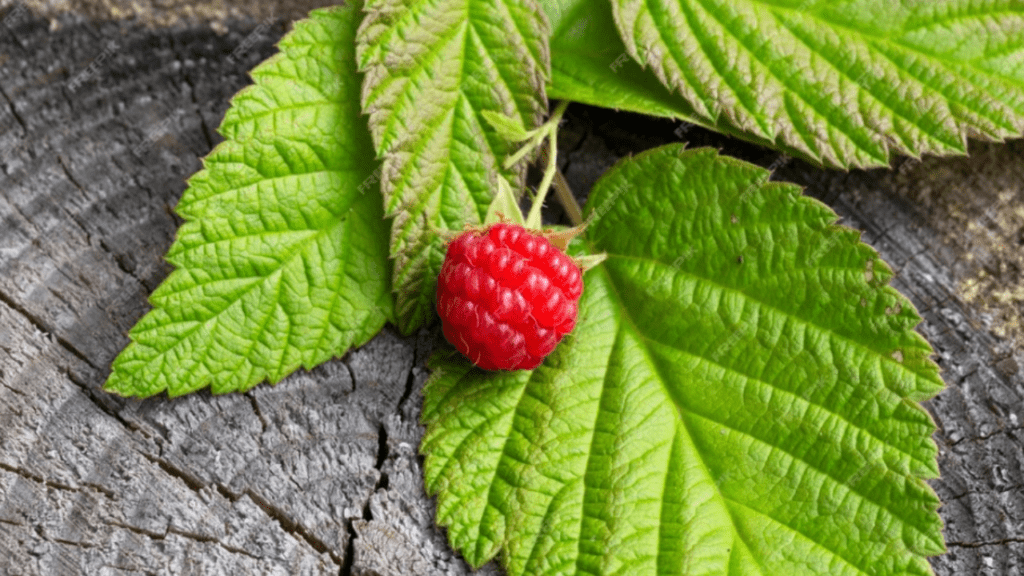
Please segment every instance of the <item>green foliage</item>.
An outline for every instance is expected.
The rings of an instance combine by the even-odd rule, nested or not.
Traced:
[[[426,479],[429,490],[438,493],[438,519],[469,561],[477,566],[501,551],[510,574],[931,574],[926,556],[944,551],[936,497],[922,479],[937,476],[931,417],[915,403],[942,389],[930,347],[911,329],[920,321],[911,304],[887,285],[891,272],[856,232],[836,225],[836,214],[791,185],[767,182],[767,171],[707,150],[685,151],[677,144],[622,161],[594,187],[587,242],[590,251],[606,250],[609,260],[586,274],[580,322],[572,336],[537,371],[505,373],[482,372],[451,351],[436,354],[424,396]]]
[[[673,94],[659,82],[655,76],[645,71],[630,57],[615,27],[610,5],[606,0],[554,0],[543,3],[551,24],[552,31],[550,45],[552,70],[548,93],[551,98],[566,99],[587,104],[697,122],[693,109],[682,96]]]
[[[439,2],[396,0],[370,0],[358,37],[358,62],[365,75],[362,100],[377,150],[383,161],[381,185],[386,213],[393,218],[391,241],[399,328],[406,333],[433,321],[435,282],[444,258],[443,242],[436,230],[461,230],[465,224],[481,224],[503,178],[516,190],[522,189],[525,163],[508,168],[502,166],[504,158],[516,149],[481,114],[487,110],[512,118],[527,129],[538,124],[547,108],[544,87],[548,74],[547,21],[534,1],[443,0]]]
[[[149,299],[155,307],[131,330],[132,343],[117,357],[105,389],[126,396],[149,396],[165,390],[173,397],[211,385],[214,393],[246,390],[265,379],[275,382],[302,365],[310,368],[374,336],[392,314],[387,254],[387,226],[372,175],[375,167],[372,144],[359,108],[359,85],[354,58],[354,36],[360,18],[357,8],[316,11],[280,42],[280,53],[252,71],[255,84],[236,95],[219,131],[227,138],[204,160],[205,169],[193,176],[176,210],[186,220],[166,258],[177,268]]]
[[[981,2],[974,0],[911,1],[865,0],[838,2],[827,0],[612,0],[615,21],[631,56],[654,73],[667,86],[684,97],[702,123],[736,128],[760,142],[775,143],[828,166],[887,166],[892,153],[965,153],[968,134],[991,139],[1021,136],[1024,127],[1024,5],[1016,0]]]
[[[251,72],[255,83],[235,97],[220,130],[227,140],[212,151],[176,209],[186,220],[167,258],[177,268],[150,298],[155,308],[131,331],[132,342],[115,361],[106,389],[121,395],[184,394],[212,384],[214,393],[242,390],[325,360],[371,338],[390,319],[405,333],[431,323],[444,232],[506,216],[516,220],[527,161],[557,128],[564,104],[542,125],[548,96],[685,120],[832,166],[885,165],[892,153],[963,152],[966,135],[1001,139],[1024,132],[1024,8],[1013,0],[857,1],[787,0],[551,0],[542,9],[532,0],[371,0],[368,4],[315,12],[280,42],[280,53]],[[592,224],[574,249],[589,269],[577,328],[538,370],[484,373],[450,350],[437,353],[424,397],[426,479],[452,543],[476,566],[500,553],[511,574],[931,574],[925,557],[944,550],[936,497],[922,480],[938,475],[932,421],[918,403],[943,387],[928,344],[912,330],[920,317],[888,284],[892,271],[826,208],[791,185],[768,182],[767,171],[708,151],[669,146],[623,161],[599,182],[586,203]]]

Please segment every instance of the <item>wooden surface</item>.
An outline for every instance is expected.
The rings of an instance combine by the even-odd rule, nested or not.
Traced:
[[[437,341],[433,332],[402,339],[387,329],[365,347],[273,387],[262,385],[247,394],[125,401],[100,391],[113,358],[127,342],[126,332],[148,307],[145,297],[170,271],[163,259],[178,223],[171,209],[204,156],[219,139],[215,132],[232,94],[249,82],[244,72],[272,53],[284,23],[231,22],[222,35],[203,25],[153,30],[127,23],[66,23],[54,30],[30,12],[0,15],[0,575],[131,574],[469,574],[433,523],[433,503],[423,495],[418,419],[425,358]],[[897,270],[896,287],[913,300],[925,319],[919,330],[933,345],[949,388],[927,404],[938,425],[941,478],[932,482],[942,501],[949,553],[932,560],[939,575],[1024,573],[1024,359],[1015,322],[1023,308],[1015,292],[1022,268],[1013,261],[1024,230],[1024,178],[1015,177],[1024,164],[1024,145],[976,146],[970,159],[909,161],[895,171],[822,172],[797,162],[781,163],[774,153],[695,129],[681,135],[694,146],[707,145],[778,170],[778,178],[796,182],[837,210]],[[562,139],[562,168],[579,196],[620,156],[678,139],[673,123],[573,105]]]

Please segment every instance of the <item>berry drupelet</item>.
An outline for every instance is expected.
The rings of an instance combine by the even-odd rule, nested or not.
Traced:
[[[497,223],[481,230],[466,230],[450,242],[438,281],[436,304],[446,339],[478,367],[489,370],[535,369],[566,334],[572,331],[577,319],[579,299],[583,288],[581,270],[577,263],[538,232],[511,223]]]

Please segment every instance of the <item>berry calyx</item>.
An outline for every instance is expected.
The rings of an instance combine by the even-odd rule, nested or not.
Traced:
[[[579,300],[583,287],[581,270],[574,260],[554,245],[541,233],[513,223],[502,222],[483,228],[464,231],[450,242],[438,281],[436,304],[446,339],[478,367],[489,370],[535,369],[576,324]]]

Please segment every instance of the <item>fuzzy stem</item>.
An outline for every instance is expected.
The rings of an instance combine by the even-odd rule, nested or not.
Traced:
[[[545,171],[527,218],[527,222],[540,222],[540,212],[545,198],[557,171],[557,135],[558,125],[570,101],[561,101],[545,124],[549,144]]]
[[[543,155],[548,157],[547,165],[542,179],[538,187],[536,196],[531,207],[527,221],[535,222],[539,222],[539,215],[545,198],[553,180],[557,167],[555,159],[557,154],[557,139],[552,135],[549,139],[549,150]]]
[[[505,169],[509,169],[524,158],[527,155],[535,148],[539,146],[543,139],[544,133],[540,133],[531,137],[529,142],[525,144],[511,156],[507,158],[503,165]]]
[[[566,214],[574,226],[578,226],[583,223],[582,212],[581,208],[573,195],[569,185],[561,171],[556,167],[552,183],[557,199],[563,208]],[[541,149],[540,162],[546,165],[549,160],[549,152],[545,149]]]

